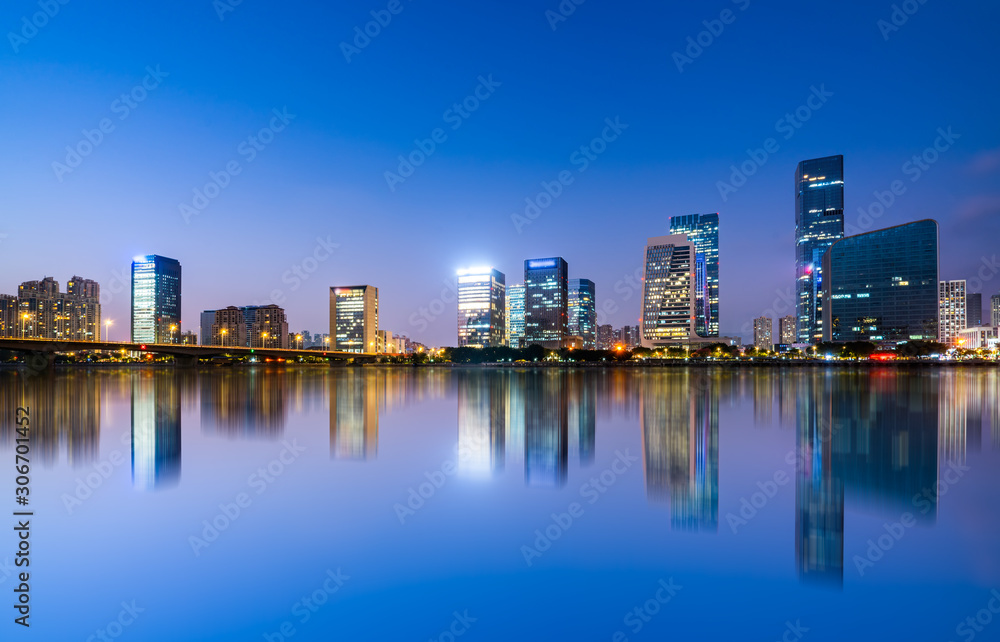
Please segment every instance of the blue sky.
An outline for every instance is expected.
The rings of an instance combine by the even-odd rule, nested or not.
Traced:
[[[693,5],[587,0],[557,23],[558,2],[481,2],[466,6],[411,0],[360,2],[172,2],[53,3],[37,31],[23,23],[42,10],[37,2],[15,0],[0,8],[0,141],[0,292],[14,293],[19,282],[51,275],[63,284],[74,274],[98,280],[105,291],[105,317],[117,320],[112,338],[126,338],[129,296],[120,283],[134,254],[156,253],[180,259],[184,270],[183,325],[195,330],[200,310],[280,299],[294,330],[324,331],[328,324],[328,286],[365,283],[379,286],[382,327],[434,345],[455,343],[455,308],[447,291],[457,267],[491,263],[519,283],[525,257],[563,256],[572,276],[594,279],[603,321],[621,325],[638,321],[638,292],[628,283],[640,264],[645,237],[666,234],[669,215],[720,211],[722,332],[739,335],[751,318],[773,310],[778,317],[792,285],[794,256],[793,171],[798,160],[839,153],[845,155],[846,220],[862,230],[933,217],[941,222],[941,278],[972,278],[985,266],[984,295],[1000,292],[997,240],[1000,236],[1000,148],[997,27],[1000,7],[986,2],[905,4],[914,12],[890,31],[894,3],[710,2]],[[573,179],[531,223],[511,219],[563,172]],[[390,187],[385,177],[438,130],[439,143],[410,176]],[[859,215],[898,179],[907,188],[881,216],[868,222]],[[937,141],[940,150],[918,175],[904,165]],[[735,192],[719,189],[745,161],[754,172]],[[611,142],[591,143],[606,131],[606,118],[626,125]],[[373,10],[385,23],[367,43],[354,37],[374,20]],[[483,78],[490,86],[460,112],[453,106],[474,95]],[[779,122],[797,110],[809,118],[794,128]],[[226,186],[199,202],[213,176]],[[582,172],[580,146],[596,149]],[[769,138],[774,151],[750,160]]]

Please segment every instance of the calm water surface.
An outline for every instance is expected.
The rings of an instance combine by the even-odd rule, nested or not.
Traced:
[[[13,371],[0,372],[0,502],[12,525],[14,408],[24,404],[32,410],[32,638],[39,640],[86,640],[97,632],[121,640],[805,640],[1000,640],[1000,614],[990,613],[991,591],[1000,588],[1000,377],[995,370],[642,370],[302,369],[285,370],[68,370],[26,379]],[[9,525],[0,545],[0,589],[12,600],[15,536]],[[19,634],[8,605],[3,640]]]

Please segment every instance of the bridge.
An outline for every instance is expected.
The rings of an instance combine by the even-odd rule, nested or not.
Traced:
[[[357,353],[317,349],[256,348],[240,346],[209,346],[171,343],[167,344],[135,343],[126,342],[0,338],[0,350],[4,350],[44,356],[50,365],[54,363],[56,354],[89,351],[131,352],[143,354],[171,355],[181,365],[197,365],[198,359],[224,357],[231,358],[253,356],[262,359],[275,359],[294,360],[299,357],[317,357],[332,361],[347,361],[370,362],[381,356],[395,356],[366,353]]]

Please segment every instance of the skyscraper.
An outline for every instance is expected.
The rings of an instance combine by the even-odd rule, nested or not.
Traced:
[[[14,319],[23,321],[24,337],[85,341],[98,341],[100,337],[101,313],[99,285],[93,281],[74,276],[68,283],[66,294],[59,292],[59,283],[49,276],[39,281],[24,282],[19,286]]]
[[[172,336],[179,336],[181,331],[181,265],[177,260],[156,255],[136,256],[132,263],[131,322],[131,338],[133,343],[168,343]]]
[[[519,348],[524,347],[523,343],[525,328],[525,284],[514,284],[507,287],[506,304],[507,309],[505,319],[507,327],[507,345],[513,348]]]
[[[651,348],[684,342],[695,335],[695,277],[694,272],[695,246],[684,234],[648,238],[645,250],[644,264],[641,342],[643,347]]]
[[[569,279],[568,284],[568,333],[573,336],[580,336],[583,340],[583,347],[587,349],[594,349],[596,345],[596,288],[594,282],[587,279]]]
[[[506,296],[505,275],[496,269],[488,267],[459,269],[458,274],[458,347],[497,347],[504,344],[506,307],[505,300]]]
[[[991,297],[991,325],[995,327],[1000,326],[1000,294],[996,294]]]
[[[200,345],[212,345],[212,326],[215,321],[215,316],[216,310],[207,310],[200,313]]]
[[[525,347],[535,344],[548,348],[562,348],[568,333],[568,267],[566,261],[560,257],[525,260]]]
[[[938,303],[938,224],[928,219],[844,238],[833,245],[825,256],[823,266],[825,277],[823,299],[829,322],[824,325],[824,341],[865,341],[895,343],[917,340],[933,340],[937,337]]]
[[[785,345],[790,345],[796,343],[796,318],[792,315],[783,317],[779,319],[779,343]]]
[[[373,285],[330,287],[330,336],[334,338],[332,350],[361,353],[375,353],[376,349],[378,322],[378,291]]]
[[[966,305],[967,316],[966,327],[975,327],[983,325],[983,318],[982,293],[967,293],[967,307]]]
[[[696,285],[703,282],[703,287],[696,287],[696,334],[705,337],[719,337],[719,213],[676,216],[670,218],[670,234],[684,234],[694,243],[696,254],[703,256],[704,276],[700,281],[696,278]],[[698,261],[696,256],[696,277]]]
[[[823,313],[821,297],[823,286],[822,259],[827,249],[838,240],[844,237],[844,199],[843,156],[839,155],[799,162],[795,176],[796,268],[796,306],[798,343],[817,343],[823,336]]]
[[[759,317],[754,320],[754,344],[757,349],[763,351],[771,351],[773,348],[773,319],[766,317]]]
[[[959,332],[966,328],[967,315],[966,308],[967,303],[966,280],[953,280],[951,281],[941,281],[939,294],[940,310],[939,316],[940,324],[939,341],[946,344],[952,344],[958,337]]]

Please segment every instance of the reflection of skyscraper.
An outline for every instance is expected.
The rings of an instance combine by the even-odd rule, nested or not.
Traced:
[[[952,462],[964,465],[966,458],[968,415],[967,395],[968,379],[963,373],[952,371],[940,373],[938,380],[940,387],[940,402],[938,409],[940,458],[942,463]]]
[[[48,466],[58,463],[60,447],[65,446],[67,463],[77,466],[98,460],[101,415],[100,396],[100,385],[96,377],[80,371],[49,373],[38,376],[22,377],[13,372],[0,380],[0,416],[14,418],[16,407],[29,407],[31,412],[31,448],[33,461]],[[14,447],[14,421],[0,421],[0,448]]]
[[[330,426],[330,453],[332,458],[362,460],[374,458],[377,454],[379,422],[379,403],[383,373],[369,370],[346,369],[330,373],[329,382]]]
[[[131,381],[132,428],[132,473],[134,487],[143,490],[151,490],[175,485],[179,482],[181,469],[181,423],[179,383],[171,373],[143,371],[133,374]]]
[[[245,370],[235,369],[225,372],[217,372],[210,376],[200,377],[201,424],[203,433],[220,435],[232,438],[255,438],[276,439],[282,435],[287,415],[286,402],[289,396],[288,373],[282,370]]]
[[[573,372],[566,375],[568,382],[568,425],[570,431],[575,432],[580,463],[585,466],[593,463],[595,456],[596,426],[596,379],[587,373]]]
[[[506,399],[503,372],[476,370],[457,373],[459,471],[476,474],[485,474],[503,470],[505,459],[506,417]]]
[[[648,500],[652,502],[669,501],[671,509],[671,526],[676,529],[718,531],[718,457],[719,399],[716,374],[704,375],[700,373],[693,376],[687,372],[650,374],[641,381],[640,394],[645,479]]]
[[[525,374],[524,382],[525,432],[525,472],[527,485],[561,487],[566,483],[568,460],[568,444],[567,391],[563,373],[531,371]]]

